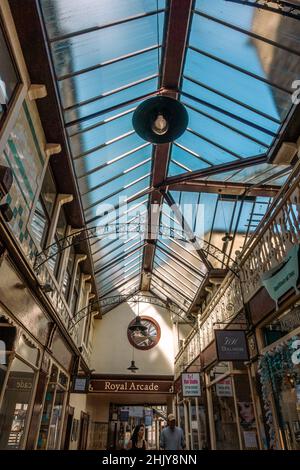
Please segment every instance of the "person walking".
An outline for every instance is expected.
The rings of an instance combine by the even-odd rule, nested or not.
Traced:
[[[162,430],[160,438],[160,448],[163,450],[180,450],[185,449],[185,443],[183,431],[180,427],[176,426],[176,420],[174,414],[169,414],[167,421],[167,426]]]
[[[130,439],[127,445],[127,449],[130,450],[147,450],[148,446],[146,441],[144,437],[145,433],[145,428],[144,424],[141,424],[136,426]]]

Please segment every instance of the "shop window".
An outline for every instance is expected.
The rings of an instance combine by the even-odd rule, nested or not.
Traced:
[[[14,64],[5,35],[4,28],[3,28],[0,19],[0,129],[3,122],[6,113],[10,106],[18,84],[19,80],[15,65]]]
[[[60,448],[60,444],[65,405],[66,391],[68,383],[68,379],[66,375],[59,371],[57,367],[53,365],[51,370],[50,377],[46,393],[38,441],[37,448],[43,450],[47,449],[52,450]]]
[[[212,387],[213,414],[214,418],[216,439],[216,446],[217,450],[237,450],[240,448],[239,443],[238,433],[235,409],[232,378],[228,377],[223,379],[214,385]]]
[[[71,300],[71,310],[74,314],[76,312],[76,308],[79,296],[80,278],[80,270],[78,266],[76,272],[74,288]]]
[[[49,220],[45,209],[43,203],[42,199],[39,199],[37,202],[35,211],[32,220],[32,222],[31,226],[33,234],[37,242],[39,243],[40,247],[44,246],[46,241],[45,239],[48,232],[49,226]]]
[[[54,239],[51,244],[54,244],[52,248],[49,253],[51,256],[51,252],[56,253],[56,255],[52,257],[49,261],[49,266],[52,271],[56,277],[58,276],[61,258],[62,258],[63,251],[60,250],[63,248],[63,243],[62,239],[65,237],[67,226],[67,224],[63,208],[61,208],[59,214],[58,220],[54,237]]]
[[[62,289],[63,295],[64,295],[67,300],[70,292],[70,287],[72,278],[73,270],[75,259],[75,252],[73,247],[71,247],[71,248],[68,259],[66,270],[64,276]]]
[[[22,335],[20,339],[16,349],[17,353],[29,363],[30,363],[35,366],[38,366],[39,358],[40,355],[38,350],[33,343],[28,340],[25,335]]]
[[[87,314],[86,319],[85,325],[84,340],[84,344],[88,345],[89,333],[90,333],[92,317],[91,313],[92,311],[92,306],[91,302],[89,302],[88,309],[86,313]]]
[[[300,336],[299,333],[283,339],[272,347],[261,357],[259,365],[259,375],[262,388],[262,392],[263,406],[266,418],[270,417],[270,413],[274,414],[279,425],[279,429],[274,427],[274,420],[268,419],[269,427],[270,447],[275,449],[283,447],[287,450],[300,450]]]
[[[8,322],[4,317],[0,317],[0,395],[1,395],[4,384],[7,371],[8,367],[9,359],[10,355],[13,350],[16,337],[16,328],[8,323]]]
[[[45,248],[46,246],[48,232],[56,198],[56,190],[53,178],[49,166],[46,171],[39,199],[37,202],[34,213],[32,219],[31,226],[32,232],[36,240],[39,244],[41,249]]]
[[[0,449],[5,450],[16,449],[20,449],[24,448],[25,442],[26,425],[29,418],[29,410],[33,394],[35,373],[33,369],[19,359],[14,357],[11,367],[1,407],[0,416]]]
[[[294,307],[284,312],[279,316],[264,326],[262,330],[265,344],[267,347],[276,341],[279,340],[294,329],[300,326],[300,306],[296,305]]]

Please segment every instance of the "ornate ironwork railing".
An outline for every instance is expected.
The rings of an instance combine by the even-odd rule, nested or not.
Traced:
[[[270,209],[261,221],[256,230],[242,252],[240,264],[241,272],[241,278],[244,298],[247,302],[262,285],[261,280],[262,275],[283,261],[290,249],[295,245],[300,244],[300,183],[299,179],[300,171],[300,162],[299,162],[287,182],[273,202]]]
[[[273,201],[269,209],[259,224],[241,253],[238,261],[240,279],[232,273],[228,273],[220,287],[205,310],[198,323],[200,338],[199,354],[214,340],[214,326],[219,323],[223,324],[242,321],[246,324],[246,320],[242,306],[253,296],[262,285],[262,275],[283,261],[290,249],[296,244],[300,244],[300,162],[298,162],[287,181]],[[193,335],[186,337],[185,344],[176,357],[175,368],[180,369],[180,361],[185,363],[185,367],[189,364],[187,352]]]

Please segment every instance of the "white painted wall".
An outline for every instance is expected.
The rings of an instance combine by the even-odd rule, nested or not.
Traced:
[[[137,313],[137,304],[128,302],[122,304],[103,316],[102,320],[95,322],[95,326],[93,338],[93,349],[91,361],[91,369],[95,369],[95,374],[119,374],[126,375],[131,373],[127,369],[132,359],[132,347],[127,338],[127,327]],[[174,343],[172,323],[169,312],[167,310],[157,306],[145,303],[141,303],[139,309],[139,314],[151,317],[159,323],[161,330],[161,337],[159,343],[154,348],[144,351],[138,350],[134,347],[134,360],[139,368],[137,375],[174,375]]]

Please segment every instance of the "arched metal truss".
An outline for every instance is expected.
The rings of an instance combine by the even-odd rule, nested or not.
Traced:
[[[86,307],[78,311],[70,321],[69,330],[70,330],[87,316],[92,313],[92,309],[94,305],[102,307],[113,305],[119,305],[124,302],[139,303],[146,303],[158,306],[162,308],[166,309],[176,315],[186,323],[190,323],[191,327],[195,329],[195,320],[188,322],[184,312],[172,301],[166,302],[154,296],[144,295],[140,293],[133,293],[133,294],[108,297],[101,300],[95,300]]]
[[[128,234],[139,233],[143,233],[147,234],[148,230],[147,225],[138,223],[126,223],[122,224],[110,224],[80,229],[65,237],[56,241],[40,252],[36,254],[34,265],[34,269],[38,273],[42,266],[51,259],[56,257],[60,253],[68,248],[79,244],[85,241],[96,238],[100,239],[111,236],[124,236]],[[225,269],[228,269],[238,276],[239,267],[235,260],[215,246],[207,241],[195,236],[192,241],[188,238],[184,230],[177,230],[172,227],[159,225],[157,232],[157,237],[164,236],[170,239],[175,239],[190,244],[194,244],[198,247],[201,246],[201,250],[208,256],[210,256],[217,260]]]

